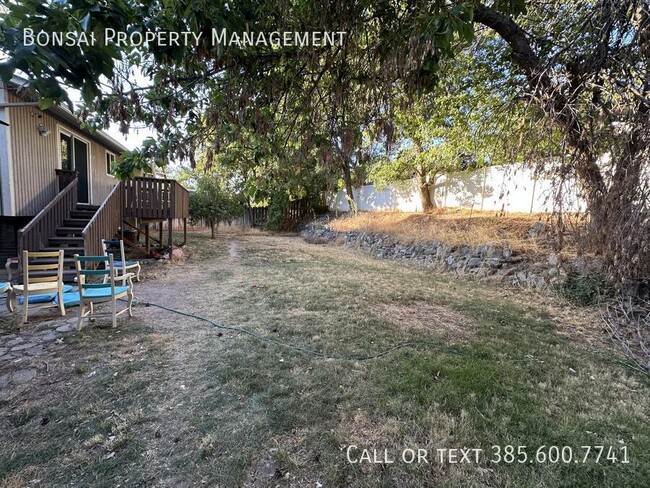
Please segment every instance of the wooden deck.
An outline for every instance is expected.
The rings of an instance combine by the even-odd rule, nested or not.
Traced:
[[[137,218],[146,220],[157,221],[169,219],[184,219],[189,217],[189,192],[175,180],[143,177],[138,177],[123,182],[124,188],[124,218]]]
[[[129,245],[146,253],[150,251],[149,225],[153,222],[168,222],[168,248],[173,246],[171,226],[173,219],[181,219],[186,223],[189,213],[189,192],[175,180],[144,177],[138,177],[118,183],[96,211],[78,211],[76,188],[78,181],[74,172],[59,171],[58,175],[60,192],[29,224],[19,231],[18,236],[20,250],[39,251],[49,246],[57,245],[62,240],[79,242],[74,249],[79,248],[79,253],[89,255],[102,255],[101,240],[113,238],[119,231],[123,234],[125,227],[144,226],[146,244],[144,248],[137,243],[124,240]],[[78,213],[87,214],[87,222],[76,223],[84,227],[77,229],[68,227],[77,221]],[[162,224],[158,242],[162,247]],[[68,237],[63,231],[70,232]]]

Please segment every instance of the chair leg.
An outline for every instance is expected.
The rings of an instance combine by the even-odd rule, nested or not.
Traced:
[[[63,300],[63,293],[62,291],[58,293],[58,299],[59,303],[58,306],[61,316],[65,316],[66,314],[65,308]]]
[[[112,303],[112,326],[113,328],[117,327],[117,307],[116,300],[113,300]]]
[[[136,281],[139,282],[140,282],[140,278],[141,266],[138,262],[136,276]]]
[[[22,324],[25,324],[28,320],[29,295],[23,295],[23,319]]]
[[[80,331],[82,326],[85,311],[85,307],[83,303],[80,303],[79,306],[79,317],[77,325],[77,331]]]
[[[130,289],[127,293],[128,301],[128,311],[129,317],[133,317],[132,308],[132,304],[134,297],[133,291],[131,290]]]
[[[16,309],[17,304],[16,297],[16,293],[12,290],[10,290],[7,295],[7,299],[6,304],[8,311],[13,313]]]

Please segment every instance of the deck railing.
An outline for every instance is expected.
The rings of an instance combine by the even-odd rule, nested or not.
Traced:
[[[188,218],[189,214],[189,193],[184,187],[174,180],[145,177],[137,177],[124,182],[124,217],[129,218],[156,219],[160,220],[165,219]]]
[[[59,192],[69,185],[72,181],[78,178],[78,172],[74,170],[70,170],[56,169],[55,172],[57,176],[58,188]]]
[[[82,234],[84,242],[84,250],[86,255],[101,255],[103,252],[101,244],[102,239],[109,239],[113,237],[122,224],[124,207],[123,199],[124,195],[124,182],[120,182],[113,189],[92,218],[83,230]]]
[[[70,212],[76,209],[77,203],[77,184],[78,180],[75,178],[23,228],[18,231],[19,256],[22,256],[22,250],[35,251],[40,251],[43,247],[47,247],[50,238],[56,234],[56,229],[63,224],[64,220],[69,218]]]

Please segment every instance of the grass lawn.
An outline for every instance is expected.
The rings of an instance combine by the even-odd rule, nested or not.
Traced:
[[[602,337],[597,310],[571,308],[551,298],[522,291],[515,292],[370,257],[343,247],[306,244],[296,237],[227,231],[213,241],[204,233],[190,233],[191,259],[185,263],[145,268],[146,281],[136,285],[136,296],[293,344],[334,355],[371,355],[405,342],[417,343],[372,360],[356,361],[321,359],[153,307],[136,307],[134,319],[121,321],[117,330],[98,324],[64,338],[64,346],[31,383],[0,393],[0,487],[37,486],[224,486],[360,486],[525,487],[580,486],[645,487],[650,479],[650,380],[622,363],[613,347]],[[439,463],[438,448],[483,448],[479,463]],[[527,462],[496,463],[496,444],[505,455],[505,445],[526,446]],[[426,450],[428,463],[401,461],[405,449]],[[572,462],[550,462],[556,453],[550,446],[573,448]],[[379,462],[386,457],[394,463],[347,462],[367,459],[361,449],[376,450]],[[583,464],[586,452],[581,446],[606,446],[598,464],[594,447]],[[620,462],[626,449],[629,463]]]

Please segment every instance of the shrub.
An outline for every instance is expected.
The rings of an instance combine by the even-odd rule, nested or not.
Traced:
[[[571,303],[580,306],[589,306],[599,303],[603,298],[611,296],[613,291],[602,272],[593,272],[585,274],[581,274],[576,270],[570,270],[567,274],[566,280],[559,285],[559,291],[562,296]]]

